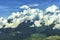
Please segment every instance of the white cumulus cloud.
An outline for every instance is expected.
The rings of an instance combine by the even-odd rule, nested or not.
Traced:
[[[19,27],[17,26],[23,22],[26,22],[27,24],[27,20],[31,20],[29,21],[34,22],[33,25],[29,26],[32,27],[40,27],[44,26],[40,23],[42,23],[46,26],[48,26],[52,24],[56,24],[55,25],[53,28],[53,29],[57,29],[55,28],[60,29],[60,12],[59,8],[55,5],[53,5],[45,9],[47,10],[44,11],[37,8],[36,9],[34,8],[30,8],[30,6],[24,5],[19,8],[25,9],[21,12],[14,12],[6,19],[2,17],[0,19],[0,28],[3,28],[3,25],[5,25],[4,29],[5,28],[14,28]],[[10,21],[12,21],[12,23],[8,23],[8,19],[14,19]],[[38,6],[38,4],[33,4],[34,6]],[[46,14],[47,12],[48,14]],[[50,13],[48,13],[48,12],[49,12]]]

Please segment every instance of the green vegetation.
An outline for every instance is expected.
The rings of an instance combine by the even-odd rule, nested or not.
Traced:
[[[48,36],[41,34],[33,34],[28,38],[24,40],[43,40]]]
[[[60,40],[60,36],[49,36],[51,37],[48,37],[44,40]]]
[[[40,34],[33,34],[28,38],[24,40],[60,40],[60,36],[56,36],[58,35],[54,36],[51,36],[47,37],[46,35]]]

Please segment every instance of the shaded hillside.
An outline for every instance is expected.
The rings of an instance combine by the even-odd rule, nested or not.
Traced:
[[[19,26],[18,24],[18,27],[13,29],[14,28],[4,28],[0,29],[0,39],[2,40],[6,39],[7,40],[20,40],[21,38],[21,40],[25,39],[29,37],[33,34],[40,33],[38,34],[43,34],[47,36],[58,35],[60,35],[60,30],[56,29],[53,30],[52,27],[53,29],[54,24],[48,25],[50,26],[44,26],[42,23],[43,27],[30,27],[30,25],[31,25],[35,22],[30,22],[30,20],[28,20],[26,24],[26,22],[22,22]]]

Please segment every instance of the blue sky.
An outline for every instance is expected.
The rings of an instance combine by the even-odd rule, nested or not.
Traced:
[[[0,0],[0,17],[9,17],[7,16],[11,15],[12,12],[22,11],[18,8],[22,5],[26,5],[31,4],[29,5],[35,4],[39,4],[39,6],[37,7],[35,7],[43,10],[48,7],[55,4],[56,5],[60,7],[60,1],[58,0]]]

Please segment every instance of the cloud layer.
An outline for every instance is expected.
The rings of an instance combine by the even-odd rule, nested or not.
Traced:
[[[60,11],[59,8],[56,5],[53,5],[45,9],[45,11],[41,10],[37,8],[35,9],[34,8],[31,9],[30,6],[24,5],[19,8],[24,9],[23,12],[14,12],[8,18],[4,18],[2,17],[0,18],[0,28],[3,28],[3,26],[4,26],[4,28],[16,28],[21,23],[24,22],[24,21],[27,22],[27,20],[30,20],[32,22],[34,21],[34,24],[29,27],[35,27],[36,26],[36,27],[41,27],[44,26],[42,24],[44,24],[45,26],[48,26],[52,24],[55,24],[55,26],[52,29],[60,29]],[[37,4],[36,4],[37,5]],[[10,20],[10,21],[9,20]],[[9,22],[8,22],[9,21]],[[5,26],[4,25],[5,25]]]

